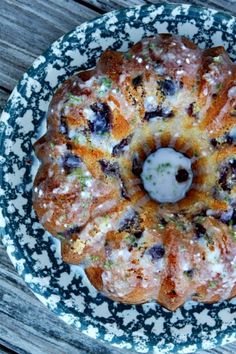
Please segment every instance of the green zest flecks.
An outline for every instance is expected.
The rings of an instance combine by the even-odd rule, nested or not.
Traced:
[[[52,142],[50,142],[50,148],[53,150],[55,148],[56,144]]]
[[[216,86],[216,90],[217,92],[221,90],[223,86],[223,83],[217,83]]]
[[[236,231],[235,230],[231,228],[229,231],[230,235],[235,242],[236,242]]]
[[[131,235],[126,236],[125,239],[129,244],[134,245],[137,241],[136,237],[135,236],[131,234]]]
[[[104,263],[104,269],[109,270],[111,269],[114,263],[112,263],[114,262],[110,260],[106,260]]]
[[[156,169],[157,172],[160,173],[165,173],[165,171],[171,167],[171,163],[162,163],[161,165],[160,163]],[[148,162],[150,163],[149,160]]]
[[[216,63],[221,63],[222,61],[222,57],[220,56],[215,56],[217,57],[213,57],[213,61]]]
[[[212,280],[214,281],[209,281],[208,284],[208,288],[213,289],[217,287],[218,283],[218,281],[216,280]]]
[[[109,90],[110,90],[112,86],[112,82],[109,78],[105,77],[104,76],[101,80],[101,85],[98,92],[101,97]]]
[[[84,97],[80,96],[76,96],[70,93],[69,92],[68,97],[72,104],[73,103],[80,103],[84,102]]]
[[[90,176],[85,175],[85,173],[83,169],[79,167],[79,168],[74,169],[72,173],[70,175],[76,176],[80,183],[82,190],[86,187],[87,183],[85,183],[93,178]]]
[[[92,262],[96,262],[100,261],[100,256],[96,255],[91,255],[90,258]]]

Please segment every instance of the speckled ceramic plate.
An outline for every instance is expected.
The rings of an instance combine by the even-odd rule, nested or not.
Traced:
[[[213,346],[231,342],[236,339],[236,299],[212,305],[206,305],[190,302],[173,314],[154,303],[136,306],[123,305],[111,301],[98,294],[89,284],[81,269],[64,264],[61,260],[59,246],[42,227],[38,222],[32,209],[32,184],[38,164],[33,152],[32,144],[45,130],[45,114],[50,100],[58,85],[75,71],[92,67],[104,49],[108,47],[122,51],[142,38],[161,32],[177,33],[188,37],[201,46],[224,45],[233,59],[236,57],[235,37],[236,33],[236,22],[235,18],[210,10],[188,5],[168,4],[160,4],[155,6],[137,7],[110,13],[83,25],[58,40],[41,56],[33,64],[14,90],[1,117],[1,145],[0,154],[1,201],[0,224],[2,237],[8,253],[17,270],[39,299],[65,321],[90,336],[110,343],[118,347],[130,349],[143,353],[151,352],[158,353],[189,353],[201,348],[207,349]]]

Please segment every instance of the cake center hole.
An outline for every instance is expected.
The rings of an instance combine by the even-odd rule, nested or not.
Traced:
[[[191,186],[193,178],[193,175],[191,165],[191,160],[181,153],[171,148],[160,148],[148,156],[144,162],[141,177],[144,188],[152,199],[161,203],[174,203],[184,198]]]

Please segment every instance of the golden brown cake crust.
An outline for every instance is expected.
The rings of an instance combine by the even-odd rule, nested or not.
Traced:
[[[33,205],[40,221],[52,235],[61,239],[61,252],[65,263],[82,264],[91,283],[100,291],[113,300],[131,304],[138,304],[153,300],[172,311],[189,299],[210,303],[233,297],[236,293],[236,130],[235,126],[236,112],[236,69],[222,46],[203,50],[187,39],[179,36],[164,34],[142,40],[125,53],[121,53],[108,50],[103,53],[95,69],[79,73],[64,82],[54,95],[48,111],[47,124],[47,133],[35,143],[35,153],[42,162],[34,182]],[[171,147],[187,156],[192,161],[193,179],[191,187],[185,198],[175,203],[159,203],[151,199],[144,188],[140,177],[143,163],[149,154],[161,147]]]

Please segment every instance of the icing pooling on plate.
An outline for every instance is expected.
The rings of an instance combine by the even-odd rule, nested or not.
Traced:
[[[44,118],[50,98],[55,87],[79,67],[92,67],[103,50],[109,45],[114,48],[124,50],[128,45],[148,35],[165,31],[187,35],[203,45],[224,45],[235,59],[235,19],[215,11],[189,5],[169,4],[161,4],[156,6],[138,7],[108,14],[86,25],[78,28],[52,45],[44,55],[38,58],[12,94],[1,120],[1,130],[6,142],[2,148],[1,162],[8,180],[4,179],[1,191],[1,226],[3,234],[3,241],[16,268],[40,300],[49,307],[66,322],[73,325],[87,335],[106,341],[119,347],[142,353],[148,352],[161,353],[175,352],[180,353],[191,353],[202,348],[207,349],[220,344],[225,344],[235,340],[235,300],[209,305],[188,303],[174,315],[153,304],[135,307],[119,305],[115,307],[113,303],[96,294],[86,281],[84,275],[73,268],[61,263],[58,251],[52,243],[52,239],[44,231],[33,216],[29,217],[32,209],[30,192],[32,183],[29,172],[34,176],[37,166],[36,161],[33,166],[24,168],[24,161],[28,160],[32,153],[31,142],[35,141],[35,128],[39,129],[39,135],[43,134],[40,124]],[[74,290],[79,283],[78,293]],[[109,320],[115,318],[114,324]],[[55,295],[55,285],[58,290]],[[16,135],[12,136],[13,129]]]
[[[143,181],[144,187],[151,197],[153,199],[162,203],[169,202],[174,203],[184,198],[191,185],[193,176],[191,168],[191,160],[180,153],[171,148],[161,148],[148,156],[144,163],[141,176]],[[182,180],[177,176],[183,174]]]

